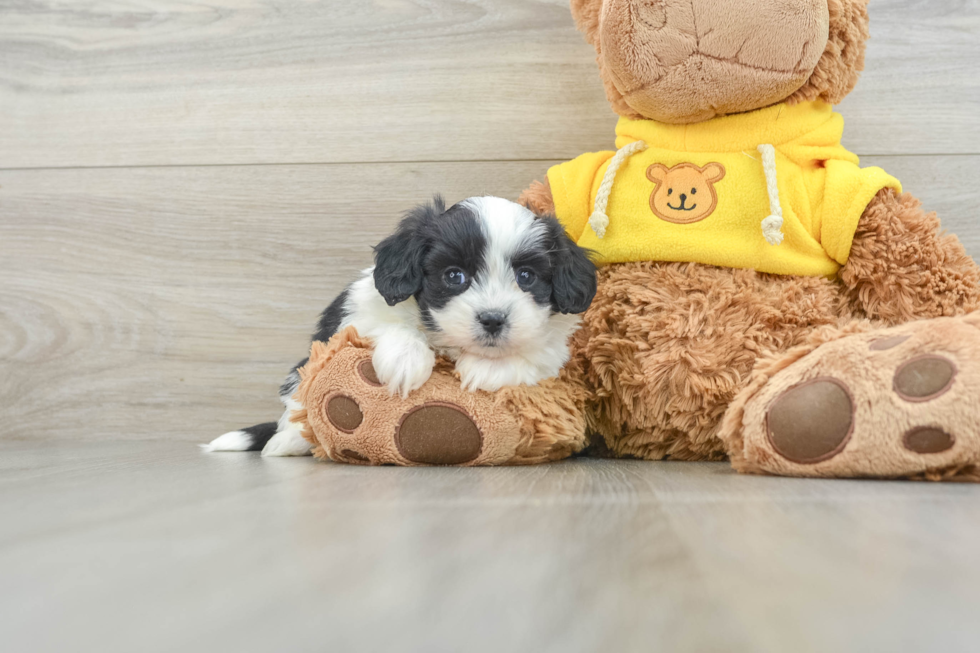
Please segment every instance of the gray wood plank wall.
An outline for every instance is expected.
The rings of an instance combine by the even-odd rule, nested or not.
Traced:
[[[370,247],[390,229],[401,211],[438,190],[452,200],[487,192],[513,198],[552,163],[611,145],[614,117],[605,102],[591,50],[574,29],[566,0],[174,1],[61,3],[49,0],[0,3],[0,437],[8,439],[180,439],[200,442],[231,428],[276,416],[275,388],[289,365],[302,357],[315,316],[357,269],[370,263]],[[980,159],[980,3],[976,0],[871,0],[872,40],[863,82],[841,108],[848,122],[845,144],[865,159],[892,171],[980,256],[976,172]]]

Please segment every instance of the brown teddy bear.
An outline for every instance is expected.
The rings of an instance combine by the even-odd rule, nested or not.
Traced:
[[[534,182],[521,199],[539,214],[554,213],[578,243],[595,251],[600,264],[599,291],[574,342],[574,361],[556,382],[478,399],[508,410],[460,406],[478,400],[459,392],[449,366],[437,371],[432,384],[395,411],[383,396],[370,396],[339,369],[341,353],[366,346],[351,333],[337,340],[306,373],[300,393],[319,387],[307,432],[323,456],[347,462],[413,464],[497,464],[555,459],[580,451],[586,442],[577,428],[584,423],[595,454],[646,459],[731,460],[738,471],[804,476],[887,477],[974,480],[980,463],[980,429],[973,400],[980,386],[980,316],[968,314],[980,307],[980,270],[955,237],[941,233],[938,220],[882,169],[859,167],[857,158],[840,145],[844,121],[832,109],[858,82],[868,35],[867,0],[571,0],[572,14],[596,52],[600,74],[613,109],[620,115],[615,151],[588,154],[549,170],[546,183]],[[405,456],[403,425],[422,404],[454,406],[473,427],[432,422],[428,448],[454,450],[460,440],[479,441],[466,456]],[[345,391],[357,407],[387,415],[370,428],[338,430],[324,401]],[[518,432],[530,443],[539,427],[547,433],[531,457],[519,455]],[[504,427],[484,416],[491,413],[508,418]]]

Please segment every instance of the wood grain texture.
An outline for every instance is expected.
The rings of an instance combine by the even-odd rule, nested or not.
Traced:
[[[566,0],[344,0],[301,2],[295,0],[94,2],[59,3],[52,0],[27,0],[0,4],[0,168],[196,164],[564,159],[609,146],[614,122],[597,77],[593,52],[574,29]],[[841,108],[849,124],[850,145],[860,154],[980,153],[976,108],[980,102],[980,4],[972,0],[874,0],[871,4],[873,33],[864,80]]]
[[[974,651],[979,633],[974,597],[979,578],[975,487],[900,483],[819,481],[737,476],[724,464],[580,460],[533,468],[477,469],[358,468],[298,459],[264,459],[252,454],[203,454],[183,442],[69,443],[43,451],[15,442],[0,442],[0,647],[7,651],[53,652],[262,651],[441,651],[567,653],[602,651],[752,652]]]
[[[371,264],[371,247],[391,231],[400,214],[438,188],[452,201],[483,192],[513,198],[553,162],[458,163],[211,167],[0,171],[0,349],[0,437],[23,439],[175,438],[200,442],[228,430],[278,416],[275,391],[290,366],[303,357],[317,315],[359,270]],[[976,218],[975,174],[980,156],[868,157],[864,163],[885,166],[943,217],[946,228],[962,237],[972,255],[980,257],[980,230]]]

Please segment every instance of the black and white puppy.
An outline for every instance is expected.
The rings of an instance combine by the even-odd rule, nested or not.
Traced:
[[[577,247],[554,217],[539,217],[518,204],[494,197],[470,198],[446,210],[440,196],[406,214],[395,233],[375,247],[375,266],[365,271],[323,312],[313,341],[325,341],[345,327],[354,326],[359,334],[374,341],[373,364],[378,377],[392,393],[406,396],[429,380],[438,353],[453,359],[465,389],[494,391],[509,385],[532,384],[557,375],[570,356],[568,342],[596,293],[596,269],[585,250]],[[306,455],[311,449],[297,426],[290,422],[290,412],[301,407],[291,398],[300,380],[297,370],[306,360],[295,366],[278,393],[287,409],[280,420],[224,434],[204,447],[210,451],[263,451],[263,455]]]

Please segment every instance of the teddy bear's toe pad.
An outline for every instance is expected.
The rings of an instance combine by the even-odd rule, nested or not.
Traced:
[[[956,367],[952,362],[942,356],[926,355],[914,359],[902,365],[895,374],[893,386],[897,394],[907,401],[922,402],[937,398],[951,388],[956,372]]]
[[[326,413],[327,418],[337,429],[347,433],[353,433],[363,421],[363,415],[357,402],[353,399],[344,395],[336,395],[327,400]]]
[[[792,476],[857,477],[907,477],[944,478],[960,474],[957,470],[980,469],[980,351],[980,313],[971,316],[925,320],[890,329],[845,335],[771,361],[748,392],[735,401],[740,408],[741,435],[733,440],[732,460],[738,469]]]
[[[952,435],[941,429],[932,427],[918,427],[907,432],[903,439],[904,446],[909,450],[921,454],[930,454],[941,453],[953,447],[955,440]]]
[[[821,378],[812,380],[793,387],[777,398],[769,409],[766,420],[769,439],[774,449],[786,459],[799,463],[814,463],[831,458],[843,449],[851,435],[854,423],[854,406],[848,389],[840,382],[834,379]]]
[[[458,465],[470,462],[478,458],[482,450],[483,436],[473,419],[458,407],[447,403],[429,403],[413,409],[404,415],[398,427],[395,437],[396,444],[401,455],[411,462],[430,465]]]

